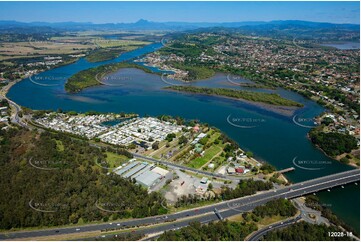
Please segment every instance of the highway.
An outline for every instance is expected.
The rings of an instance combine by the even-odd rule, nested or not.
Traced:
[[[360,171],[357,169],[352,170],[310,180],[298,183],[279,189],[274,189],[249,196],[221,202],[216,204],[201,207],[187,210],[172,214],[123,221],[117,222],[87,225],[80,226],[76,227],[58,228],[43,230],[23,231],[7,233],[0,233],[0,240],[11,239],[18,239],[45,236],[52,236],[60,234],[72,234],[81,232],[98,231],[108,229],[119,229],[128,226],[137,226],[154,224],[158,224],[158,226],[141,230],[147,233],[154,233],[164,231],[168,229],[173,229],[187,226],[190,221],[197,221],[205,223],[219,219],[214,212],[216,208],[224,219],[250,210],[271,200],[281,198],[290,199],[332,188],[338,186],[356,182],[360,180]],[[172,223],[164,223],[168,220],[176,220]]]

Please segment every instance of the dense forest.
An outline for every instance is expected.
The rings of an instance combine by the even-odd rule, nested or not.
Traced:
[[[286,99],[277,94],[272,93],[252,92],[250,91],[236,90],[224,88],[208,88],[204,87],[186,86],[171,86],[164,89],[183,92],[210,95],[221,96],[226,97],[246,100],[248,101],[264,103],[272,105],[285,106],[289,106],[302,107],[303,105],[294,101]]]
[[[189,223],[190,225],[179,230],[173,231],[171,230],[164,233],[157,239],[160,241],[239,241],[244,240],[245,237],[254,231],[257,230],[257,226],[253,223],[248,223],[250,224],[243,223],[224,221],[220,221],[216,223],[210,223],[207,225],[202,225],[198,222]]]
[[[221,194],[223,200],[228,200],[236,198],[250,195],[254,194],[259,191],[268,190],[273,188],[273,184],[269,181],[265,182],[261,181],[255,181],[252,179],[248,179],[246,180],[240,180],[239,184],[238,185],[235,189],[230,189],[232,188],[225,187]]]
[[[346,236],[340,237],[335,236],[335,237],[329,235],[329,231],[330,232],[342,231],[340,229],[334,226],[318,225],[314,225],[303,221],[298,223],[293,224],[285,228],[274,230],[267,233],[263,238],[264,241],[332,241],[336,240],[337,241],[352,240],[351,238]]]
[[[318,130],[319,129],[314,128],[309,132],[309,136],[312,142],[318,146],[328,155],[332,157],[335,157],[341,154],[351,152],[352,149],[356,149],[358,147],[357,144],[357,139],[351,135],[331,132],[330,133],[326,133]]]
[[[133,217],[137,218],[165,213],[165,209],[161,205],[162,197],[157,193],[148,194],[146,190],[130,181],[115,175],[107,175],[106,170],[96,165],[95,160],[103,160],[106,156],[100,149],[92,147],[85,141],[77,140],[63,134],[55,134],[47,132],[38,133],[20,128],[18,129],[0,130],[0,188],[1,192],[0,203],[0,229],[40,226],[54,226],[95,221],[106,221],[121,218]]]

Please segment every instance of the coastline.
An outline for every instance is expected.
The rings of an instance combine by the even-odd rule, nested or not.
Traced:
[[[331,159],[335,160],[340,163],[341,163],[339,159],[337,157],[333,157],[329,155],[321,148],[316,144],[313,143],[309,135],[309,131],[307,134],[307,138],[311,144],[319,150],[326,156]],[[349,162],[351,163],[342,163],[342,164],[350,166],[355,168],[360,169],[360,166],[356,166],[358,165],[354,163]],[[347,153],[342,153],[344,154],[338,155],[338,157],[341,156],[345,155]]]

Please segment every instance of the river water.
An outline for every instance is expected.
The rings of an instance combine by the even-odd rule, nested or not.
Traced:
[[[109,61],[94,63],[89,63],[85,59],[81,59],[75,63],[44,72],[31,79],[27,78],[12,87],[7,96],[20,105],[34,109],[73,110],[82,112],[89,111],[116,112],[133,112],[142,115],[150,115],[154,116],[165,114],[183,117],[187,119],[197,119],[218,128],[240,144],[241,149],[253,152],[256,159],[270,163],[279,169],[293,167],[297,169],[287,174],[287,178],[294,183],[334,173],[352,169],[350,166],[344,165],[327,157],[308,140],[306,135],[310,127],[314,125],[311,119],[325,110],[321,106],[295,93],[281,89],[271,90],[257,89],[253,91],[272,92],[277,93],[283,97],[302,103],[305,107],[298,109],[293,115],[270,111],[262,107],[245,102],[218,97],[214,97],[203,95],[185,94],[167,91],[162,88],[179,82],[131,68],[121,70],[105,78],[104,82],[110,84],[88,88],[77,94],[67,94],[64,89],[64,84],[67,78],[82,70],[109,63],[127,61],[160,48],[162,44],[152,44],[137,50],[126,53],[115,59]],[[343,188],[331,189],[331,192],[318,192],[321,201],[346,222],[359,231],[360,197],[359,185],[351,184]],[[194,83],[195,86],[223,87],[245,89],[254,89],[235,86],[235,82],[248,82],[244,80],[219,73],[212,78]]]

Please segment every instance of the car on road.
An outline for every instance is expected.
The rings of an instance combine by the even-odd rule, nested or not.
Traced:
[[[76,231],[80,231],[80,228],[76,228]]]

